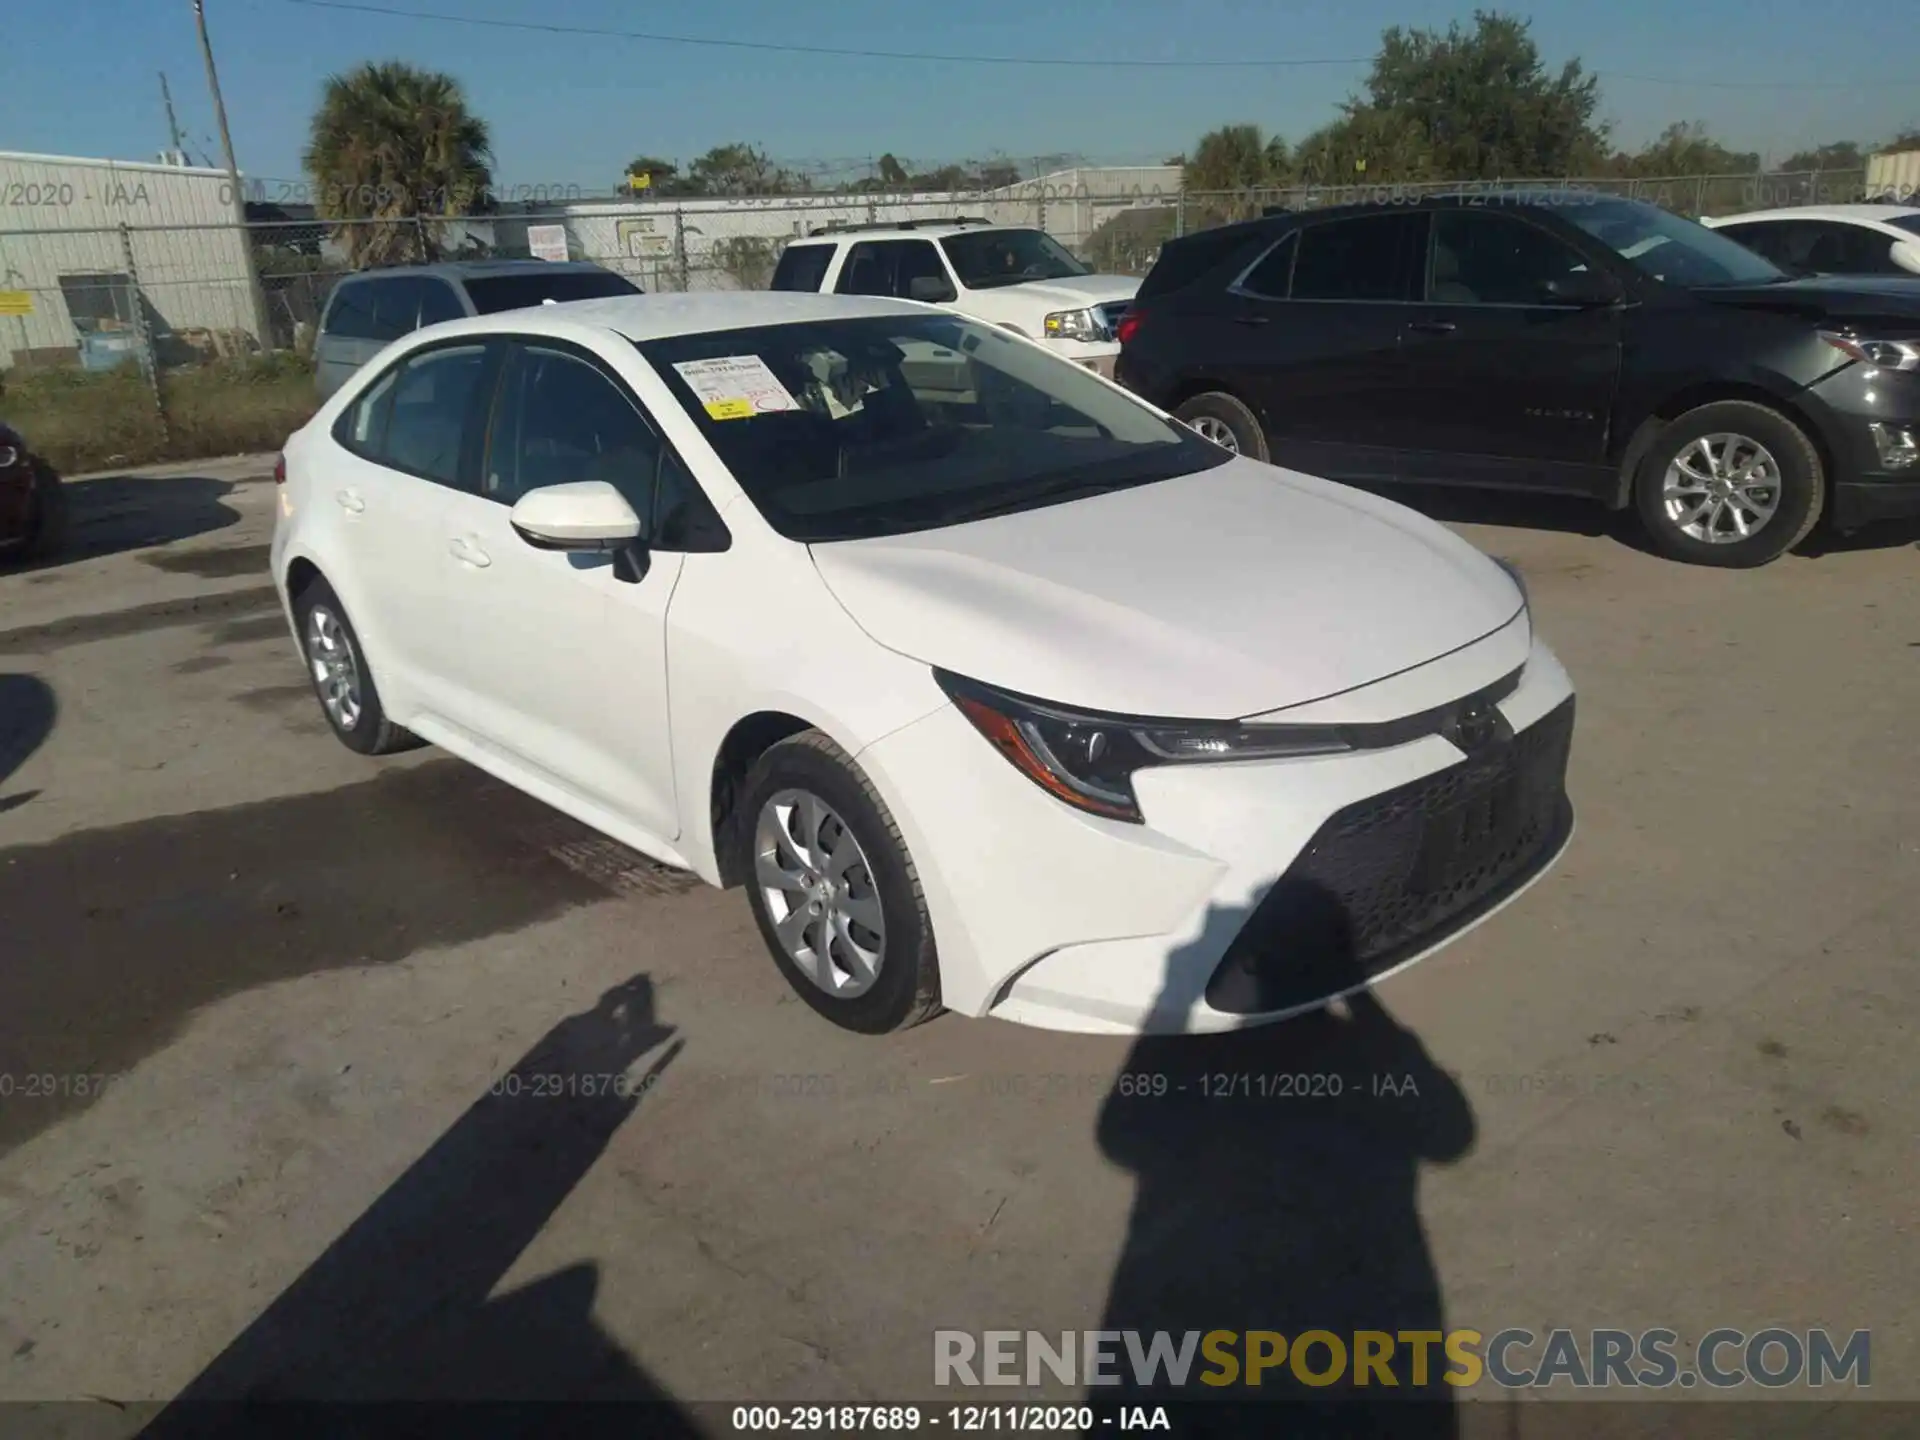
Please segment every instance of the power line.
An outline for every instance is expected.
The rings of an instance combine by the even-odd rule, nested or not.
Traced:
[[[1109,69],[1263,69],[1331,67],[1371,65],[1377,56],[1182,60],[993,55],[862,49],[683,35],[470,16],[342,0],[282,0],[291,5],[484,28],[642,42],[820,56],[957,64]],[[1610,70],[1591,71],[1605,79],[1651,85],[1700,89],[1807,91],[1847,91],[1905,83],[1894,80],[1795,82],[1716,81],[1692,77],[1665,77]]]
[[[1158,69],[1291,68],[1371,65],[1373,56],[1299,59],[1157,60],[955,54],[847,48],[680,35],[467,16],[337,0],[284,0],[286,4],[480,27],[599,38],[616,38],[659,44],[699,46],[821,56],[964,64],[1116,69]]]

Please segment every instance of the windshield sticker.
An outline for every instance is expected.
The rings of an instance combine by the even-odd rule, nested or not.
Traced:
[[[759,356],[745,355],[676,363],[674,367],[701,402],[710,418],[717,420],[748,418],[763,414],[800,410],[800,405]]]

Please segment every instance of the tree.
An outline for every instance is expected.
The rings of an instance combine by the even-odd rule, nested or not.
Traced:
[[[658,157],[642,155],[630,161],[623,175],[624,188],[630,191],[637,188],[658,192],[670,189],[678,175],[678,168],[675,163]],[[636,188],[635,181],[644,182]]]
[[[1704,123],[1697,121],[1679,121],[1668,125],[1653,142],[1631,156],[1616,156],[1615,168],[1625,175],[1643,177],[1725,175],[1751,175],[1762,169],[1758,152],[1736,152],[1713,139]]]
[[[769,287],[778,257],[774,242],[770,237],[754,235],[737,235],[723,238],[715,242],[712,253],[715,263],[744,290],[763,290]]]
[[[1429,135],[1416,116],[1405,111],[1350,103],[1341,118],[1302,139],[1293,156],[1299,180],[1318,185],[1365,184],[1414,184],[1461,177],[1449,173],[1435,156]]]
[[[1241,123],[1220,126],[1201,137],[1183,168],[1183,184],[1186,191],[1199,193],[1247,190],[1276,184],[1284,180],[1289,157],[1286,143],[1277,136],[1269,140],[1257,124]]]
[[[398,62],[370,63],[326,80],[302,164],[315,185],[317,214],[334,224],[334,234],[356,266],[436,260],[444,251],[444,226],[431,222],[481,211],[491,184],[489,127],[468,109],[461,87],[452,77]]]
[[[1791,155],[1774,167],[1777,172],[1786,173],[1813,171],[1848,171],[1864,169],[1865,161],[1861,147],[1856,141],[1833,142]]]
[[[877,178],[882,185],[892,188],[902,188],[907,185],[910,177],[906,169],[896,156],[891,153],[885,153],[880,157],[877,167]]]
[[[1552,74],[1543,63],[1526,21],[1496,12],[1475,11],[1470,33],[1455,23],[1446,31],[1386,29],[1362,99],[1349,102],[1341,123],[1352,127],[1352,137],[1332,137],[1335,150],[1356,140],[1410,147],[1410,154],[1366,155],[1369,180],[1412,168],[1446,179],[1523,179],[1588,173],[1605,152],[1606,127],[1595,119],[1599,82],[1574,58]]]
[[[1920,148],[1920,129],[1909,127],[1904,129],[1878,147],[1876,153],[1896,153]]]
[[[686,176],[687,193],[706,196],[746,196],[790,193],[797,188],[795,177],[772,162],[763,150],[743,141],[714,147],[690,163]]]

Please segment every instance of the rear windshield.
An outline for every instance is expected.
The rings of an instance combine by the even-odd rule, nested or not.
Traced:
[[[788,246],[781,256],[770,283],[770,288],[777,291],[819,292],[835,248],[830,245],[795,245]]]
[[[1082,369],[988,324],[948,315],[906,315],[797,323],[645,341],[639,347],[769,523],[789,539],[808,543],[908,533],[1173,478],[1228,462],[1229,454]]]
[[[639,286],[619,274],[609,271],[555,271],[468,278],[462,282],[478,313],[485,314],[540,305],[550,299],[555,303],[642,293]]]
[[[1156,261],[1137,292],[1136,302],[1185,288],[1224,262],[1237,251],[1268,240],[1271,231],[1257,236],[1245,232],[1228,231],[1218,233],[1206,232],[1173,240],[1164,245]]]

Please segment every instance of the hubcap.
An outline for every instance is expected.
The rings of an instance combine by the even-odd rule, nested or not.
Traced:
[[[324,605],[315,605],[309,614],[306,639],[311,674],[324,708],[335,725],[343,731],[353,731],[362,713],[361,682],[356,654],[344,626],[337,615]]]
[[[855,835],[831,807],[809,791],[787,790],[772,795],[758,816],[755,846],[756,880],[779,942],[788,957],[817,988],[840,999],[866,994],[876,981],[884,958],[885,922],[868,861]]]
[[[1683,448],[1668,467],[1663,484],[1663,507],[1668,520],[1688,537],[1710,544],[1737,543],[1756,534],[1775,516],[1781,497],[1781,473],[1775,457],[1763,444],[1747,436],[1725,433],[1702,436]]]
[[[1237,440],[1229,426],[1224,422],[1212,416],[1203,415],[1186,422],[1195,433],[1233,453],[1240,453]]]

